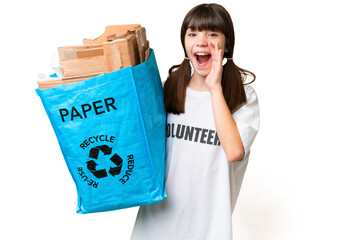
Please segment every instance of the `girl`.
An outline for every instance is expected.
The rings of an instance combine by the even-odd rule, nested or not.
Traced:
[[[170,68],[168,78],[164,85],[165,105],[168,113],[167,120],[166,166],[165,180],[168,198],[160,202],[140,208],[133,232],[132,239],[148,240],[152,239],[161,240],[187,240],[192,239],[201,240],[218,239],[227,240],[232,239],[232,214],[240,189],[250,153],[250,148],[259,128],[259,120],[258,103],[255,91],[248,85],[243,86],[244,78],[248,75],[252,75],[255,80],[255,75],[236,66],[232,59],[235,39],[232,21],[229,14],[222,6],[215,4],[202,4],[191,9],[184,19],[181,30],[181,39],[185,54],[185,60],[180,64]],[[223,58],[227,58],[226,64],[222,66]]]

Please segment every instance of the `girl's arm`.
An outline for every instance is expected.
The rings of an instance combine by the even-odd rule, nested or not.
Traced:
[[[215,125],[219,139],[226,155],[229,161],[233,162],[242,160],[244,156],[244,148],[242,140],[239,134],[237,126],[233,118],[227,105],[223,95],[222,88],[211,89],[213,113],[214,115]]]
[[[215,125],[219,139],[226,155],[229,161],[233,162],[242,160],[245,152],[242,140],[238,131],[237,126],[227,105],[224,97],[221,84],[222,68],[222,51],[217,43],[214,47],[211,43],[210,48],[213,62],[211,71],[206,78],[205,83],[209,87],[212,99],[212,105]]]

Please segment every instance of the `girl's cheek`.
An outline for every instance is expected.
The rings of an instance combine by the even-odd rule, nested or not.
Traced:
[[[210,43],[212,48],[215,49],[218,45],[220,50],[221,47],[219,43],[219,41],[214,40],[216,41],[211,41]]]
[[[208,46],[210,50],[210,52],[214,50],[215,49],[215,45],[213,44],[216,44],[212,41],[209,41],[208,44]]]

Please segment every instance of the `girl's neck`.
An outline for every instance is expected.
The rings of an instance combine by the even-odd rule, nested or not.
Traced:
[[[190,81],[188,85],[188,87],[192,89],[192,90],[201,91],[209,91],[209,89],[205,83],[205,81],[206,77],[200,76],[195,73],[191,76],[191,77]]]

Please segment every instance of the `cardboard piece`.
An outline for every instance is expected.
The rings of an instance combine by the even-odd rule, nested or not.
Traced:
[[[77,82],[85,80],[92,78],[101,74],[100,72],[100,74],[88,75],[79,76],[75,77],[70,77],[59,79],[53,79],[39,80],[37,81],[39,90],[40,89],[43,89],[55,87],[61,85],[63,85]]]
[[[147,60],[150,55],[150,51],[149,42],[146,38],[146,30],[138,24],[133,24],[131,25],[124,25],[106,26],[105,31],[102,35],[95,39],[84,39],[83,41],[84,45],[79,46],[61,47],[58,48],[60,69],[63,74],[63,79],[53,79],[38,81],[38,85],[40,89],[49,88],[63,84],[67,84],[84,80],[94,77],[100,74],[112,72],[129,66],[135,66]]]
[[[104,55],[103,48],[104,47],[98,47],[100,48],[95,48],[80,50],[76,52],[77,58],[88,58],[97,56],[101,56]]]
[[[135,66],[140,63],[136,37],[134,33],[130,32],[126,32],[128,33],[122,35],[114,40],[107,42],[103,44],[106,67],[107,72],[111,72],[116,70],[130,66]]]
[[[121,53],[119,46],[113,42],[113,44],[109,44],[105,43],[103,46],[104,52],[104,59],[106,67],[106,71],[107,73],[110,72],[115,71],[124,67],[122,60]]]
[[[62,70],[64,78],[65,77],[74,77],[84,75],[92,75],[96,73],[104,73],[106,72],[106,68],[103,55],[92,57],[68,60],[59,62],[60,66],[60,70]]]
[[[62,61],[75,59],[79,58],[78,53],[79,52],[89,50],[87,51],[91,51],[93,49],[97,49],[102,48],[102,44],[94,44],[92,45],[84,45],[76,46],[64,47],[60,47],[58,48],[59,60]]]
[[[141,27],[141,25],[139,24],[131,24],[127,25],[116,25],[106,26],[105,31],[103,34],[95,39],[83,39],[83,43],[84,45],[101,44],[108,41],[108,39],[125,34],[128,31],[135,28]]]
[[[146,39],[146,31],[144,27],[140,27],[135,29],[130,30],[130,32],[134,33],[136,36],[138,50],[139,54],[140,62],[141,63],[145,61],[145,52],[149,47],[149,43]]]
[[[145,61],[149,58],[150,54],[150,48],[148,48],[145,52]]]

